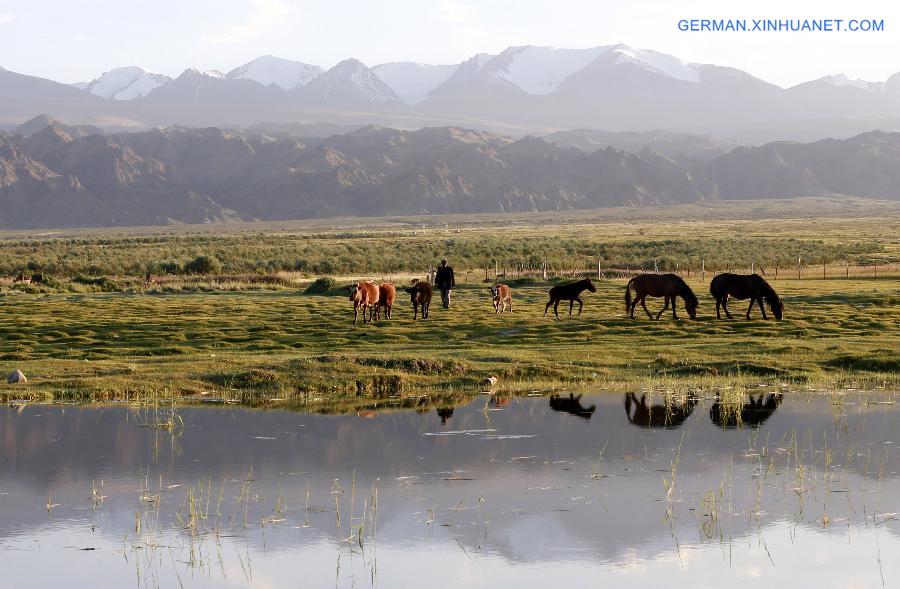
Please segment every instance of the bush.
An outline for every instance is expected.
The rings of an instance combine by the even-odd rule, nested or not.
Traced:
[[[201,255],[188,262],[184,266],[184,271],[189,274],[215,274],[221,272],[221,264],[217,258],[211,256]]]
[[[328,277],[320,277],[310,284],[304,291],[307,294],[336,294],[336,291],[342,290],[339,284],[334,278]]]

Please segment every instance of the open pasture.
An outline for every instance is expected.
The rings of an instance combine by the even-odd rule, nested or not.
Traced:
[[[692,206],[693,221],[672,218],[677,207],[535,216],[435,218],[346,223],[180,229],[76,231],[57,235],[6,234],[0,241],[0,268],[9,277],[26,269],[44,273],[42,284],[0,284],[0,370],[22,369],[30,380],[26,386],[2,385],[2,397],[81,400],[214,399],[260,404],[285,403],[332,411],[387,404],[410,406],[482,391],[489,376],[498,379],[494,390],[517,392],[587,385],[621,389],[742,386],[761,382],[837,388],[897,388],[900,321],[900,215],[886,203],[883,217],[863,216],[869,209],[847,210],[816,198],[808,202]],[[667,311],[659,322],[650,321],[639,307],[634,321],[625,317],[624,290],[628,275],[655,270],[680,273],[699,298],[698,321],[690,321],[680,298],[678,322]],[[734,320],[717,320],[708,282],[717,271],[751,272],[763,272],[785,302],[785,321],[763,321],[757,308],[749,321],[742,319],[749,301],[731,301]],[[405,288],[413,277],[421,278],[443,256],[455,267],[458,285],[450,312],[435,304],[427,321],[414,321]],[[353,326],[353,308],[341,286],[360,279],[393,280],[399,289],[391,320]],[[598,292],[583,292],[584,314],[569,318],[567,302],[560,304],[561,321],[543,315],[551,286],[592,274]],[[512,287],[513,313],[495,314],[489,287],[495,276]],[[319,295],[304,292],[314,279],[331,275]],[[801,209],[815,205],[822,217],[801,217]],[[663,299],[647,299],[652,312],[662,309]],[[144,272],[160,274],[148,284]]]
[[[513,285],[514,312],[496,315],[488,285],[465,285],[455,291],[452,309],[433,308],[428,320],[413,321],[409,299],[399,295],[391,320],[352,325],[352,305],[344,294],[306,295],[294,290],[164,294],[117,293],[12,295],[4,298],[0,326],[0,361],[6,371],[20,367],[31,380],[25,387],[2,386],[6,397],[32,396],[61,399],[228,398],[257,403],[273,399],[303,404],[366,403],[440,394],[479,392],[486,377],[497,376],[500,390],[526,390],[586,384],[620,387],[715,386],[728,382],[775,382],[846,387],[896,386],[899,362],[897,343],[900,326],[900,279],[779,280],[773,283],[785,302],[785,321],[762,320],[756,308],[750,321],[743,319],[746,301],[731,302],[736,320],[715,320],[715,304],[700,279],[687,279],[701,301],[696,322],[688,319],[679,298],[680,321],[666,313],[658,323],[639,313],[633,321],[624,313],[624,279],[596,280],[597,293],[585,293],[583,315],[568,317],[568,305],[560,305],[561,321],[543,315],[549,284]],[[649,301],[651,311],[662,308],[661,299]]]

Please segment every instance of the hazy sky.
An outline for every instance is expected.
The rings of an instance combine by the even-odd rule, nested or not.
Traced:
[[[86,81],[115,66],[138,65],[159,73],[177,75],[187,67],[228,70],[266,53],[328,67],[349,56],[370,64],[409,60],[430,63],[456,63],[478,52],[496,53],[511,45],[533,44],[572,48],[619,43],[671,53],[685,60],[737,67],[777,84],[789,85],[830,74],[845,72],[851,77],[879,81],[900,70],[900,2],[864,0],[846,1],[724,0],[615,0],[45,0],[0,0],[0,67],[66,82]],[[800,18],[885,19],[884,33],[688,33],[677,31],[677,21],[686,18]]]

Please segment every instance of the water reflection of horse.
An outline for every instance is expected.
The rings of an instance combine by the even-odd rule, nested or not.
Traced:
[[[713,423],[724,428],[733,428],[745,425],[756,429],[769,418],[777,410],[783,399],[783,395],[779,393],[764,393],[756,396],[750,394],[747,402],[741,404],[740,409],[736,407],[730,409],[727,404],[723,404],[718,394],[710,410],[710,418]]]
[[[596,405],[593,404],[588,407],[583,406],[581,403],[582,394],[575,396],[571,392],[567,398],[559,395],[552,395],[549,400],[549,405],[552,410],[567,413],[586,419],[590,419],[596,410]]]
[[[441,425],[445,425],[449,419],[453,416],[454,412],[454,407],[441,407],[437,409],[437,414],[441,420]]]
[[[643,427],[674,429],[679,427],[691,414],[698,402],[697,396],[690,395],[680,398],[671,398],[668,402],[664,400],[660,403],[648,402],[646,395],[642,394],[639,400],[634,393],[627,393],[624,398],[625,409],[628,421],[635,425]]]

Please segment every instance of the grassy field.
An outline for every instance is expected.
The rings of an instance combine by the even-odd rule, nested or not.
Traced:
[[[546,285],[516,287],[513,314],[494,315],[486,287],[471,285],[458,289],[451,311],[436,307],[427,321],[412,322],[408,301],[399,302],[393,319],[367,325],[351,323],[352,311],[344,296],[306,295],[288,290],[177,294],[95,294],[23,295],[5,298],[0,328],[0,365],[6,372],[19,367],[30,379],[27,385],[1,385],[4,397],[68,400],[226,399],[254,403],[310,404],[321,408],[394,403],[406,406],[446,401],[445,396],[477,394],[487,376],[499,378],[495,389],[515,392],[564,388],[598,389],[692,387],[786,383],[821,387],[888,388],[898,386],[900,315],[900,281],[893,279],[778,280],[776,287],[787,304],[785,321],[715,320],[712,302],[700,281],[689,281],[701,298],[699,321],[626,319],[622,299],[624,280],[602,280],[596,294],[587,294],[583,316],[557,320],[542,317]],[[737,318],[746,309],[734,303]]]
[[[156,235],[103,231],[51,237],[7,235],[0,242],[0,262],[8,269],[27,257],[58,265],[43,285],[5,284],[0,292],[0,371],[19,369],[30,379],[26,385],[0,385],[0,398],[9,399],[166,401],[179,399],[294,405],[325,410],[348,410],[387,405],[413,407],[453,402],[484,390],[487,376],[499,379],[493,389],[513,393],[558,389],[655,389],[775,386],[846,388],[897,388],[900,383],[900,274],[900,213],[877,218],[845,211],[846,217],[792,218],[776,206],[776,220],[743,203],[734,217],[686,221],[649,216],[645,218],[546,219],[528,224],[515,219],[466,219],[416,229],[376,226],[347,232],[346,227],[270,228],[266,231],[172,232]],[[430,320],[413,322],[408,301],[400,297],[392,319],[372,325],[352,325],[352,308],[343,293],[304,294],[317,272],[285,271],[265,260],[300,256],[326,261],[339,250],[352,253],[334,275],[338,285],[355,278],[393,278],[401,284],[424,273],[446,251],[461,281],[450,312],[435,304]],[[700,298],[699,321],[624,317],[624,265],[633,270],[655,264],[662,270],[680,270]],[[717,320],[707,284],[717,267],[746,271],[762,268],[786,302],[786,321],[743,320],[746,303],[733,302],[734,321]],[[582,317],[542,318],[547,288],[580,272],[597,272],[597,261],[606,270],[595,294],[587,293]],[[505,281],[514,287],[514,313],[495,316],[484,277],[518,258],[499,256],[498,251],[558,262],[549,266],[548,281],[532,269],[528,277],[512,265]],[[188,276],[176,273],[147,289],[141,273],[163,258],[186,260],[199,255],[214,256],[222,271],[248,273],[234,276]],[[799,281],[794,267],[783,265],[777,281],[772,268],[801,254],[808,262]],[[883,268],[876,279],[869,264],[875,261]],[[698,260],[706,260],[706,276],[700,277]]]

